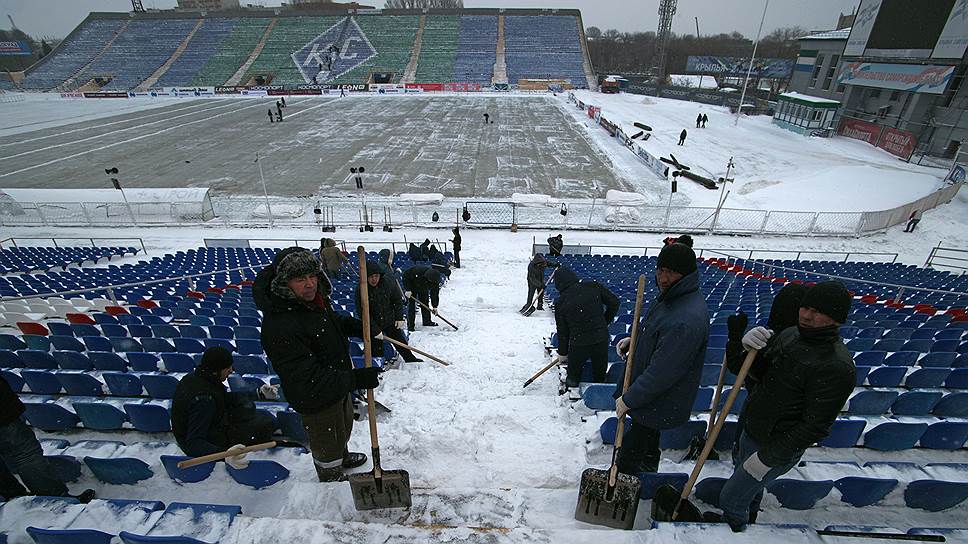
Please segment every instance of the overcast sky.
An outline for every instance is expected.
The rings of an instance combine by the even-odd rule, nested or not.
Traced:
[[[64,37],[91,11],[130,11],[130,0],[0,0],[0,28],[9,28],[6,14],[12,16],[18,27],[34,36]],[[514,7],[581,8],[585,26],[596,26],[604,30],[612,28],[622,31],[655,31],[657,24],[658,0],[464,0],[465,7]],[[755,35],[766,0],[679,0],[673,27],[674,32],[681,34],[695,34],[695,17],[699,17],[700,33],[705,34],[737,31],[752,39]],[[771,0],[764,25],[764,34],[778,27],[798,25],[807,29],[834,29],[839,12],[853,12],[859,0]],[[162,9],[173,7],[176,0],[142,0],[145,7]],[[279,5],[280,0],[242,0],[243,4]],[[382,0],[358,0],[362,3],[382,7]]]

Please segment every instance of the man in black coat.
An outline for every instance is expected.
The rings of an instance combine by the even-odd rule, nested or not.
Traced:
[[[436,322],[432,321],[432,314],[436,314],[436,310],[439,305],[439,292],[443,276],[450,276],[450,271],[444,268],[432,266],[416,265],[406,270],[403,275],[404,294],[408,301],[407,321],[409,331],[415,330],[416,306],[415,298],[424,304],[421,306],[422,326],[439,326]]]
[[[460,267],[460,258],[461,242],[462,240],[460,232],[459,227],[454,227],[452,230],[454,237],[452,240],[454,255],[454,266],[459,269]]]
[[[207,349],[193,372],[186,375],[181,379],[176,389],[171,408],[171,421],[172,431],[179,446],[186,455],[197,457],[228,450],[240,450],[246,446],[270,441],[274,428],[272,420],[267,414],[256,412],[254,402],[256,394],[245,392],[227,392],[223,383],[233,371],[232,353],[222,347],[216,346]],[[278,386],[265,385],[260,388],[259,395],[272,400],[278,399]],[[245,468],[248,464],[243,453],[227,458],[225,462],[238,469]]]
[[[758,509],[765,487],[797,465],[805,450],[825,437],[855,386],[855,367],[850,353],[839,336],[839,326],[848,319],[852,296],[838,281],[827,281],[813,286],[806,291],[800,304],[798,325],[776,333],[764,327],[754,327],[741,340],[747,350],[760,349],[749,375],[757,381],[744,404],[738,457],[734,456],[734,473],[722,488],[720,503],[726,520],[734,531],[744,531],[749,521],[751,508]],[[742,360],[734,354],[727,362],[732,373],[739,373]]]
[[[64,482],[59,479],[44,456],[42,448],[33,431],[20,419],[25,410],[24,405],[5,379],[0,376],[0,495],[7,500],[30,494],[45,496],[71,497]],[[94,498],[95,492],[89,488],[79,495],[73,497],[86,504]],[[11,471],[15,471],[23,482],[18,481]]]
[[[366,267],[368,289],[369,313],[371,324],[370,332],[373,336],[372,349],[373,356],[384,357],[384,337],[388,337],[403,343],[408,343],[401,330],[404,326],[403,315],[403,300],[396,295],[395,291],[400,288],[392,285],[390,279],[384,277],[383,268],[378,261],[367,260]],[[410,350],[400,347],[395,347],[406,362],[416,362],[420,361]],[[358,284],[355,292],[356,306],[358,312],[362,311],[361,291]]]
[[[279,376],[285,396],[291,407],[300,414],[308,436],[317,474],[320,481],[338,481],[344,479],[343,470],[360,466],[368,460],[363,453],[348,453],[347,446],[353,423],[352,391],[377,387],[379,368],[353,369],[349,353],[347,336],[362,337],[363,332],[361,320],[333,311],[329,298],[333,288],[312,252],[304,248],[290,247],[277,253],[271,265],[259,272],[253,286],[253,295],[257,306],[263,313],[261,339],[265,352]]]
[[[584,364],[590,359],[592,364],[594,382],[603,382],[606,374],[609,343],[608,325],[613,321],[619,308],[619,300],[611,291],[597,282],[589,280],[581,280],[568,268],[561,266],[556,270],[554,282],[560,295],[555,304],[555,316],[558,338],[558,355],[560,363],[567,363],[566,387],[573,388],[579,385]]]
[[[548,265],[548,261],[540,254],[536,254],[528,266],[527,271],[528,294],[526,304],[518,311],[523,312],[531,306],[535,294],[541,291],[544,287],[544,273],[545,269]],[[543,306],[543,294],[538,299],[536,309],[541,310]]]
[[[548,238],[547,242],[549,247],[549,254],[552,256],[561,256],[561,252],[563,248],[563,242],[562,233]]]

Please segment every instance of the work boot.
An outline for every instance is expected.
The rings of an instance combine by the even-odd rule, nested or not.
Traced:
[[[87,504],[95,498],[95,491],[92,489],[86,489],[81,493],[77,495],[68,495],[78,500],[82,504]]]
[[[423,323],[423,326],[435,327],[438,326],[438,323],[430,321],[431,322]]]
[[[348,453],[344,459],[342,465],[342,469],[350,469],[358,467],[366,463],[368,459],[366,454],[362,453]]]
[[[346,477],[343,473],[342,468],[338,467],[330,469],[321,469],[317,467],[317,473],[319,481],[324,483],[329,482],[338,482],[345,481]]]
[[[718,513],[711,511],[707,511],[702,513],[701,520],[704,523],[724,523],[725,521],[722,515]]]

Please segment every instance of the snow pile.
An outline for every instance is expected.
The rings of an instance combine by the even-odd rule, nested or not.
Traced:
[[[271,204],[271,216],[275,219],[282,219],[280,218],[293,219],[298,218],[304,215],[306,210],[300,206],[289,204]],[[251,210],[251,217],[258,219],[269,219],[269,214],[266,207],[262,206],[257,206]]]
[[[400,205],[440,205],[445,197],[440,193],[401,193],[396,199]]]
[[[671,84],[676,86],[709,89],[716,89],[718,86],[715,77],[711,76],[689,75],[673,74],[669,76],[669,78]]]
[[[639,223],[641,220],[641,214],[639,210],[633,207],[623,206],[608,206],[605,210],[605,218],[606,222],[616,224],[630,224]]]
[[[626,192],[615,190],[608,190],[606,194],[606,204],[610,206],[639,206],[646,205],[648,202],[645,196],[638,193],[630,192]]]
[[[560,201],[549,196],[550,195],[539,194],[513,193],[511,199],[516,204],[525,207],[554,207],[560,205]]]

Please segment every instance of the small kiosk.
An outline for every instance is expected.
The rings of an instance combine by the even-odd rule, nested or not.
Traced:
[[[839,101],[821,98],[794,92],[787,92],[778,96],[778,103],[773,118],[773,123],[783,128],[805,135],[810,135],[817,131],[823,131],[833,128],[833,122],[837,109],[842,105]]]

